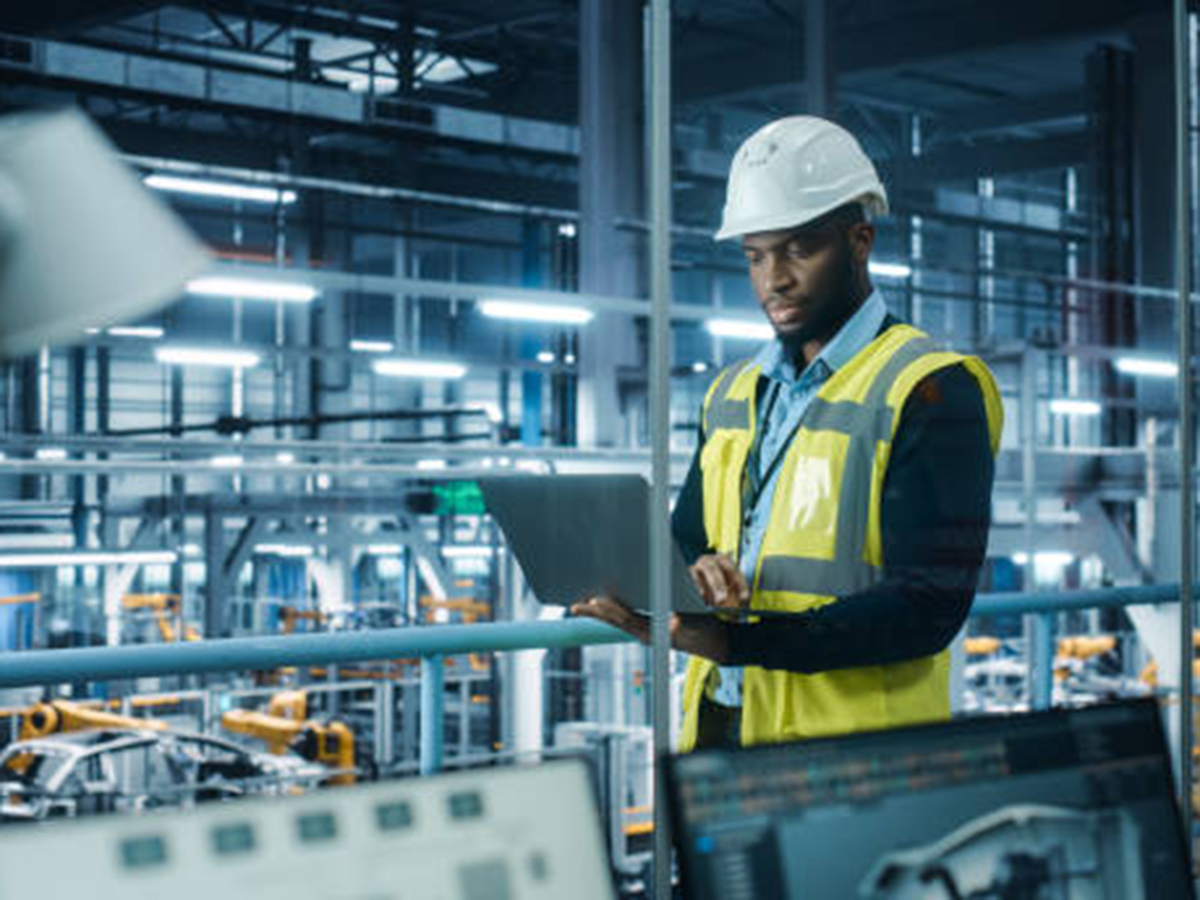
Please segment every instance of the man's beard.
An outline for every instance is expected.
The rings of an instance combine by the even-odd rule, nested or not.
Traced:
[[[855,301],[855,273],[848,238],[843,234],[840,250],[841,257],[832,274],[828,301],[820,305],[809,320],[793,330],[778,335],[785,354],[799,372],[807,366],[803,351],[805,346],[814,341],[827,341],[835,335],[856,310],[858,305]]]

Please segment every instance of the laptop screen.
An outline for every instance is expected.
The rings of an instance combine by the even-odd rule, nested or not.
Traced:
[[[686,896],[699,900],[866,898],[877,900],[1017,898],[1024,900],[1108,900],[1192,896],[1159,709],[1155,701],[1143,700],[1072,710],[963,719],[938,725],[728,751],[701,751],[668,761],[675,826]]]

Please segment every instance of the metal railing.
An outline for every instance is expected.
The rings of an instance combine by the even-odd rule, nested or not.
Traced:
[[[484,623],[465,625],[430,625],[372,631],[215,640],[192,643],[29,651],[0,656],[0,688],[160,676],[267,670],[284,666],[319,665],[405,658],[421,660],[421,701],[420,772],[427,774],[443,768],[444,658],[460,654],[578,647],[631,642],[625,633],[593,620],[572,619],[556,622]],[[1174,603],[1179,601],[1179,585],[1053,592],[981,594],[975,600],[970,616],[1035,615],[1040,621],[1030,659],[1031,705],[1038,709],[1050,706],[1054,678],[1055,616],[1063,612],[1096,608]]]

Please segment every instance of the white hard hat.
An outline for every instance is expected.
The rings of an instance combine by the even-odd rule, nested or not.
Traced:
[[[879,215],[887,214],[887,194],[874,167],[850,132],[825,119],[809,116],[795,116],[776,120],[757,131],[742,144],[732,161],[721,228],[714,239],[723,240],[748,234],[798,227],[848,203],[861,202],[868,212]]]

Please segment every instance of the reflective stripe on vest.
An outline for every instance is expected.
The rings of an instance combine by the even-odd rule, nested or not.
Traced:
[[[734,382],[748,364],[750,360],[744,360],[727,368],[722,372],[710,393],[711,399],[706,406],[704,417],[704,430],[706,437],[718,429],[732,429],[745,430],[750,428],[751,403],[749,399],[730,399],[727,395]]]

